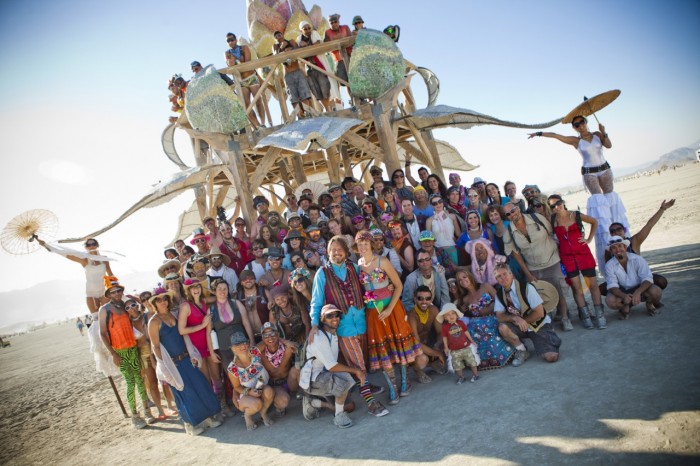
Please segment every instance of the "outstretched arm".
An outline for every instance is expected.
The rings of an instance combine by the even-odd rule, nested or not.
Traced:
[[[578,138],[574,136],[566,136],[560,135],[556,133],[550,132],[543,132],[539,131],[534,133],[528,133],[528,139],[530,139],[537,136],[542,137],[553,138],[570,145],[576,148],[578,145]]]
[[[676,203],[674,198],[668,201],[664,200],[655,214],[650,218],[642,229],[631,238],[631,244],[632,248],[636,253],[640,253],[641,245],[646,239],[653,228],[660,219],[665,211]]]

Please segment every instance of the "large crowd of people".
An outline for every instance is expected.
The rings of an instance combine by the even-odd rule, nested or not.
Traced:
[[[78,260],[86,269],[88,306],[93,322],[87,333],[102,346],[95,353],[99,368],[109,364],[118,367],[126,380],[127,400],[136,428],[179,414],[188,433],[195,435],[240,411],[249,430],[287,414],[292,399],[301,398],[301,414],[310,421],[326,409],[334,413],[334,424],[342,429],[353,425],[348,414],[357,408],[349,393],[355,385],[371,416],[384,416],[412,392],[416,383],[422,386],[453,371],[457,383],[477,382],[484,371],[524,364],[533,352],[544,361],[558,362],[562,343],[557,332],[573,330],[575,321],[584,329],[605,329],[613,310],[624,320],[640,302],[651,316],[659,312],[666,279],[652,272],[639,251],[650,230],[674,201],[665,201],[640,232],[633,236],[619,221],[610,223],[606,262],[598,263],[588,247],[596,234],[597,218],[567,208],[563,196],[542,194],[536,185],[526,185],[519,196],[515,184],[508,180],[502,188],[477,177],[466,187],[456,172],[449,175],[447,184],[422,166],[414,180],[410,160],[386,180],[382,168],[373,166],[371,195],[359,181],[349,176],[315,198],[308,189],[298,198],[290,192],[283,212],[274,211],[263,195],[253,199],[258,216],[250,221],[220,209],[216,218],[207,217],[186,241],[180,240],[164,251],[164,262],[154,266],[154,281],[161,277],[156,288],[128,297],[104,260]],[[106,273],[101,297],[96,297],[97,280],[92,268]],[[386,383],[373,386],[367,374],[381,372]],[[97,240],[88,239],[84,247],[99,259]],[[567,305],[569,289],[579,317],[572,317]],[[161,407],[161,389],[168,409]],[[583,291],[590,290],[590,305]]]

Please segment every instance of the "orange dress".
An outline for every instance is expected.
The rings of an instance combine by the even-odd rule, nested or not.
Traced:
[[[359,277],[365,289],[367,332],[369,367],[370,371],[383,370],[391,370],[394,364],[406,365],[415,361],[416,357],[422,353],[420,342],[414,334],[410,325],[407,321],[406,312],[400,300],[396,303],[391,313],[384,321],[380,321],[378,315],[391,301],[392,294],[388,287],[389,281],[385,272],[379,266],[369,273],[362,270]]]

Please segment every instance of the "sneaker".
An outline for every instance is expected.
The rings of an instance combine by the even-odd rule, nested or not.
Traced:
[[[465,382],[465,378],[463,377],[459,377],[456,382],[457,385],[460,385],[464,383]]]
[[[572,324],[569,318],[563,318],[561,322],[563,330],[566,331],[571,331],[574,329]]]
[[[480,376],[476,375],[477,376],[472,376],[470,380],[471,383],[473,383],[480,379]]]
[[[370,388],[371,392],[372,395],[376,395],[384,393],[385,390],[384,387],[380,386],[375,386],[377,385],[370,384]]]
[[[152,414],[150,409],[148,409],[145,414],[145,420],[148,425],[154,424],[157,420],[156,419]]]
[[[184,423],[185,429],[185,430],[188,435],[195,436],[199,435],[204,432],[203,428],[197,426],[193,426],[193,425],[188,423]]]
[[[530,354],[527,350],[516,350],[515,356],[511,364],[514,368],[520,366],[529,358]]]
[[[310,396],[304,396],[302,400],[303,415],[306,420],[311,421],[319,416],[319,410],[316,408],[311,405],[312,399]]]
[[[386,415],[390,413],[389,412],[379,401],[375,400],[369,404],[368,409],[369,414],[371,414],[377,417],[381,417]]]
[[[141,429],[147,426],[146,422],[140,417],[138,416],[133,416],[132,419],[132,426],[136,429]]]
[[[343,428],[348,428],[352,426],[353,424],[351,420],[344,411],[340,413],[335,415],[334,420],[334,424],[338,427],[342,429]]]
[[[321,399],[316,398],[312,398],[310,402],[311,406],[315,408],[319,409],[323,408],[323,403]]]
[[[201,424],[203,427],[210,428],[214,428],[218,427],[223,423],[219,420],[218,420],[213,416],[211,416],[203,421]]]

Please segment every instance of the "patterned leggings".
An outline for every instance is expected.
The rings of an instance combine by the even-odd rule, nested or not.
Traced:
[[[132,413],[136,413],[135,396],[135,385],[139,392],[139,395],[144,405],[148,402],[144,381],[140,373],[141,369],[141,363],[138,348],[139,347],[135,346],[127,349],[114,349],[122,360],[119,368],[125,380],[127,389],[127,400]]]

